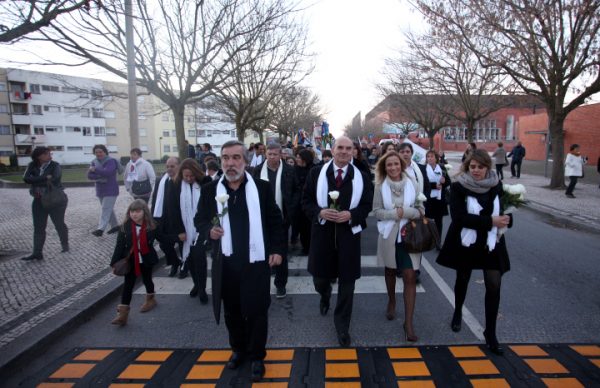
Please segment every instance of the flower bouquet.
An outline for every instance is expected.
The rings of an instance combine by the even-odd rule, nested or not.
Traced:
[[[514,212],[518,208],[526,203],[525,196],[526,191],[525,187],[521,184],[517,184],[511,185],[507,184],[503,184],[503,193],[500,199],[500,207],[502,210],[502,214],[506,215]],[[507,227],[503,227],[498,229],[497,236],[497,241],[500,241],[501,236],[507,231]]]

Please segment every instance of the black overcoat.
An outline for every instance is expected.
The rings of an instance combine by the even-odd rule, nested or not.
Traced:
[[[458,182],[454,182],[451,186],[450,211],[452,220],[442,248],[437,259],[438,264],[455,269],[497,269],[503,273],[510,270],[510,264],[504,234],[491,253],[486,244],[487,234],[493,226],[492,222],[493,202],[496,195],[501,196],[503,192],[501,182],[486,193],[478,194],[467,189]],[[462,228],[469,228],[477,231],[477,238],[475,243],[468,247],[462,246],[461,233]],[[467,196],[473,196],[483,208],[479,215],[469,214],[467,210]],[[508,227],[512,226],[512,217]]]
[[[282,161],[282,165],[281,186],[283,207],[282,214],[285,226],[291,224],[292,218],[296,212],[300,204],[301,193],[300,186],[297,176],[293,167]],[[260,180],[261,171],[266,161],[255,168],[252,173],[254,180]]]
[[[269,255],[274,254],[284,255],[285,251],[286,238],[283,233],[281,212],[275,202],[274,196],[268,182],[255,180],[259,198],[262,222],[265,251],[265,260],[253,263],[247,262],[242,270],[243,274],[240,287],[241,291],[240,299],[242,315],[247,316],[252,316],[256,314],[263,314],[267,311],[270,304],[270,268],[268,262]],[[213,181],[201,187],[201,196],[194,222],[199,234],[198,241],[212,246],[214,258],[216,256],[219,245],[217,241],[210,239],[209,234],[210,230],[213,226],[212,221],[217,214],[216,191],[219,181]],[[249,249],[246,247],[238,247],[233,240],[233,249]]]
[[[364,230],[367,226],[366,219],[372,209],[373,191],[373,185],[368,175],[355,168],[349,167],[340,188],[336,189],[333,168],[333,163],[331,163],[326,173],[328,184],[328,192],[336,190],[341,192],[337,202],[341,210],[349,210],[351,215],[350,223],[342,223],[338,224],[326,221],[322,226],[319,222],[319,214],[322,208],[317,203],[316,191],[318,178],[323,165],[316,166],[309,172],[304,189],[302,200],[302,207],[307,217],[311,222],[311,238],[308,262],[308,270],[313,276],[321,278],[339,278],[341,282],[355,280],[361,277],[361,233],[353,234],[351,228],[360,225]],[[352,180],[355,173],[360,173],[363,179],[364,187],[358,206],[350,211],[349,209],[352,195]],[[328,196],[328,207],[332,201]]]
[[[118,261],[127,256],[132,260],[133,256],[131,253],[133,237],[132,235],[131,226],[132,221],[128,220],[119,230],[117,241],[111,260],[110,265],[112,266]],[[154,266],[158,261],[158,256],[153,246],[159,230],[155,229],[147,229],[147,241],[150,249],[148,254],[142,256],[143,266]]]
[[[162,216],[155,219],[159,233],[158,240],[165,243],[170,242],[174,243],[179,241],[178,235],[185,232],[185,228],[183,224],[179,203],[179,196],[180,192],[173,179],[168,178],[165,183],[164,187],[163,206]],[[152,212],[154,212],[161,177],[156,179],[155,188],[152,197]]]

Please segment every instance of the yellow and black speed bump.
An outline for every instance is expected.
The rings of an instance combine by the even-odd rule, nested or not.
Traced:
[[[230,350],[158,349],[130,349],[114,348],[74,349],[23,382],[23,386],[52,387],[225,387],[229,386],[242,387],[453,387],[583,387],[600,386],[600,345],[532,345],[516,344],[507,346],[504,357],[492,355],[481,345],[351,348],[311,348],[269,349],[265,360],[266,372],[263,382],[252,384],[250,380],[250,363],[246,362],[236,370],[228,370],[225,365],[231,354]]]

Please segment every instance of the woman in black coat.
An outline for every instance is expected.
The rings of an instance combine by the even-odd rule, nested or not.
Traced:
[[[451,182],[445,167],[440,164],[440,158],[436,151],[430,149],[426,154],[426,172],[430,185],[430,189],[425,204],[426,216],[434,220],[441,240],[442,240],[443,221],[443,217],[448,215],[447,199],[445,195],[446,188],[450,186]]]
[[[352,163],[360,170],[366,174],[373,180],[373,175],[370,167],[368,161],[364,157],[360,144],[354,141],[352,150],[353,154],[353,158]]]
[[[314,167],[314,155],[310,150],[304,149],[298,152],[296,159],[295,173],[298,181],[300,190],[303,191],[309,171]],[[294,216],[292,219],[295,224],[300,236],[300,240],[302,248],[302,254],[307,255],[309,251],[310,245],[311,223],[302,209],[299,206]]]
[[[67,201],[59,206],[49,209],[43,207],[41,197],[48,193],[49,186],[56,190],[63,190],[61,179],[62,174],[60,165],[56,162],[52,160],[51,150],[46,147],[36,147],[31,154],[32,162],[30,162],[23,177],[25,183],[31,184],[30,193],[33,198],[32,207],[33,225],[34,229],[33,244],[33,253],[30,255],[21,259],[27,261],[43,259],[43,249],[46,237],[46,228],[49,215],[57,231],[61,244],[62,249],[61,252],[69,252],[68,229],[64,221],[67,204]]]
[[[141,276],[146,290],[146,296],[144,304],[140,307],[140,313],[148,312],[156,306],[154,286],[152,279],[152,268],[158,261],[158,257],[153,245],[156,238],[157,231],[156,226],[146,202],[141,199],[136,199],[129,206],[126,213],[125,221],[119,231],[116,244],[110,264],[114,271],[115,264],[122,259],[127,258],[129,262],[129,270],[124,276],[124,285],[120,303],[117,309],[118,314],[111,323],[117,325],[122,326],[127,323],[133,291],[137,277]]]
[[[503,194],[502,185],[492,167],[491,159],[485,150],[471,150],[461,168],[461,173],[457,175],[456,180],[451,186],[450,208],[452,221],[442,248],[436,262],[457,271],[455,287],[455,309],[451,324],[452,331],[461,331],[462,309],[466,295],[469,280],[473,269],[483,269],[486,289],[485,302],[486,327],[484,334],[487,346],[494,353],[499,354],[503,352],[496,337],[496,323],[500,299],[501,276],[510,269],[509,259],[504,236],[497,239],[497,229],[512,226],[512,218],[508,215],[501,215],[500,198]]]

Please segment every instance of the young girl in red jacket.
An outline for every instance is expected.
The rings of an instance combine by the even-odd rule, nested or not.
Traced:
[[[145,303],[140,307],[140,313],[148,312],[156,306],[154,287],[152,279],[152,268],[158,261],[158,257],[153,245],[156,235],[156,227],[147,204],[142,199],[136,199],[129,205],[124,222],[119,231],[116,245],[111,262],[111,268],[118,261],[127,256],[130,261],[130,271],[124,275],[124,286],[120,304],[117,309],[118,314],[111,323],[123,327],[127,322],[133,290],[137,278],[141,275],[146,291]]]

